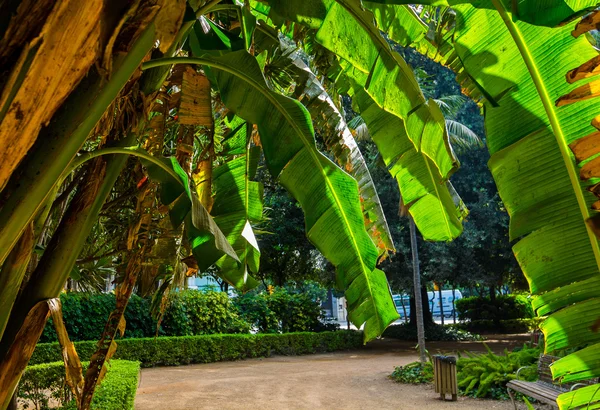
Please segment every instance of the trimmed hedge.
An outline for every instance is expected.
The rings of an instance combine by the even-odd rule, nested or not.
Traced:
[[[498,322],[502,320],[525,319],[534,317],[534,313],[529,299],[523,295],[518,295],[510,294],[508,295],[497,295],[493,303],[489,297],[481,297],[475,296],[460,299],[456,301],[456,311],[460,320],[469,320],[473,321],[486,320]]]
[[[497,322],[490,320],[477,320],[454,324],[453,327],[470,332],[483,333],[500,333],[504,334],[517,333],[526,333],[538,329],[540,324],[543,320],[543,318],[529,318],[525,319],[521,319],[501,320]]]
[[[113,358],[128,360],[139,361],[142,367],[165,366],[235,360],[259,357],[268,357],[273,354],[286,355],[298,355],[358,348],[363,344],[362,332],[343,330],[333,332],[270,334],[242,334],[208,335],[130,339],[124,339],[117,341],[118,348]],[[41,343],[37,345],[29,364],[45,363],[62,360],[61,351],[58,343]],[[81,341],[74,344],[81,360],[89,360],[96,348],[96,341]]]
[[[76,404],[65,382],[65,367],[62,361],[27,366],[19,385],[18,397],[23,404],[32,402],[36,408],[46,409],[50,398],[56,400],[67,409],[76,409]],[[134,408],[134,400],[139,382],[140,366],[139,362],[120,360],[111,360],[108,371],[104,379],[96,389],[91,405],[91,409],[102,410],[128,410]],[[83,363],[84,373],[89,363]]]
[[[471,333],[460,328],[455,327],[451,325],[444,326],[436,324],[430,324],[425,327],[425,339],[428,341],[478,341],[483,339],[480,335]],[[385,338],[392,338],[404,340],[418,341],[416,325],[411,325],[409,322],[397,325],[390,325],[384,332],[382,336]]]

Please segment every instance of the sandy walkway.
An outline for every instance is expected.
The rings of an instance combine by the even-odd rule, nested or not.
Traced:
[[[490,409],[509,410],[513,408],[510,402],[504,402],[459,398],[458,402],[441,402],[430,386],[416,386],[397,384],[387,378],[395,366],[406,364],[416,359],[413,343],[384,340],[357,351],[290,357],[281,356],[269,358],[176,367],[164,367],[143,370],[141,384],[138,390],[135,408],[139,410],[196,409],[417,409],[461,409],[470,410]],[[428,347],[430,352],[447,351],[458,349],[479,350],[483,348],[479,343],[431,343]],[[500,342],[489,341],[492,348],[498,350],[518,344],[523,341]]]

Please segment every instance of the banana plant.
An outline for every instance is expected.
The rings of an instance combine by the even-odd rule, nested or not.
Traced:
[[[533,304],[539,316],[547,316],[541,327],[546,337],[546,352],[589,346],[556,362],[552,367],[553,376],[561,380],[576,381],[600,375],[598,321],[600,310],[597,297],[600,248],[592,226],[585,224],[595,214],[590,209],[595,197],[584,189],[595,185],[580,182],[580,170],[569,148],[583,148],[590,130],[587,123],[597,115],[594,105],[581,97],[581,90],[573,95],[564,75],[597,57],[597,53],[583,37],[576,38],[570,32],[576,27],[574,22],[555,27],[557,23],[564,23],[598,4],[594,1],[569,2],[568,8],[563,1],[546,1],[547,10],[541,12],[534,2],[511,3],[498,0],[490,0],[467,4],[460,1],[450,2],[456,15],[456,26],[452,34],[454,51],[460,59],[462,68],[483,92],[488,146],[492,155],[489,164],[503,201],[510,216],[510,237],[515,243],[513,249],[534,295]],[[594,397],[595,388],[585,388],[560,396],[558,402],[561,409],[574,408],[582,403],[599,402]],[[375,1],[377,9],[404,7],[403,1]],[[577,157],[580,161],[590,157],[590,150]],[[592,87],[587,85],[587,97]]]
[[[337,268],[337,283],[339,288],[346,290],[350,319],[358,328],[364,324],[364,338],[366,342],[380,335],[386,327],[398,317],[384,273],[376,267],[378,251],[365,229],[359,199],[357,182],[317,150],[310,116],[304,107],[297,101],[272,91],[267,85],[257,60],[243,49],[216,57],[209,55],[193,58],[162,59],[145,63],[143,67],[147,69],[160,65],[178,63],[198,64],[209,68],[221,94],[222,99],[227,108],[245,120],[257,125],[267,166],[270,172],[300,203],[305,213],[307,237]]]

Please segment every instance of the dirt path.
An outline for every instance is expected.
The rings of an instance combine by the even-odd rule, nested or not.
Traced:
[[[441,402],[432,387],[404,385],[393,382],[387,378],[395,366],[406,364],[417,359],[413,343],[383,340],[356,351],[289,357],[280,356],[271,358],[175,367],[143,369],[141,384],[138,390],[135,408],[139,410],[196,409],[314,409],[457,409],[474,410],[487,409],[510,410],[514,407],[509,402],[459,398],[458,402]],[[430,352],[463,350],[480,351],[485,349],[481,343],[429,343]],[[497,351],[520,344],[522,340],[498,341],[489,340],[489,345]]]

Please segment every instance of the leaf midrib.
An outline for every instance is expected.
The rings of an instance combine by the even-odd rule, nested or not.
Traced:
[[[519,29],[515,24],[505,7],[499,0],[492,0],[492,2],[504,22],[516,45],[523,59],[537,90],[549,120],[571,182],[584,222],[593,251],[597,265],[600,269],[600,248],[597,239],[585,221],[590,215],[583,193],[581,189],[578,176],[572,160],[569,154],[566,138],[564,134],[553,103],[548,92],[547,88],[524,38]]]

